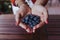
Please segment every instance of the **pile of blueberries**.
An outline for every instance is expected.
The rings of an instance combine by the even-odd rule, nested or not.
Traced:
[[[30,15],[26,15],[22,20],[22,22],[26,24],[27,25],[28,25],[32,28],[36,25],[40,23],[40,17],[35,15],[29,14]]]

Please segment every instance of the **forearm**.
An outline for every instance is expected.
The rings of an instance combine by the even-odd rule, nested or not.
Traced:
[[[41,0],[36,0],[35,5],[36,3],[36,5],[41,3]]]
[[[35,4],[38,5],[46,6],[45,5],[47,4],[48,0],[36,0]]]
[[[19,8],[22,4],[26,4],[26,5],[28,4],[24,1],[26,0],[16,0],[15,2],[16,6],[17,4]]]

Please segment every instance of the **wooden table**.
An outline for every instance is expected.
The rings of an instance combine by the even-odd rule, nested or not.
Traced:
[[[39,31],[39,29],[35,32],[37,33],[32,34],[28,34],[25,30],[20,27],[16,26],[15,23],[14,15],[12,14],[6,14],[4,15],[0,15],[0,40],[41,40],[39,39],[43,40],[47,40],[47,36],[45,30],[44,32],[44,27],[42,30],[42,27]]]

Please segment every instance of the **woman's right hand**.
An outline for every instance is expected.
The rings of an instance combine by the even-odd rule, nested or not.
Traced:
[[[16,22],[16,26],[19,26],[26,30],[28,33],[32,33],[32,29],[28,27],[28,26],[21,22],[21,18],[22,20],[24,16],[31,12],[31,10],[29,6],[24,4],[23,5],[22,4],[17,12],[16,11],[15,18]]]

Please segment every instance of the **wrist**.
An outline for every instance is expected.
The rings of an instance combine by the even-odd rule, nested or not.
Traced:
[[[28,6],[27,2],[20,2],[15,4],[19,7],[23,5],[27,5]]]

